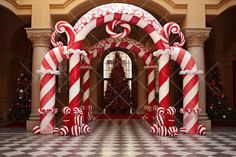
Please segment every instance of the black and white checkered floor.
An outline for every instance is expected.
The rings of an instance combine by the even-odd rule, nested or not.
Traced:
[[[155,136],[149,133],[149,125],[143,120],[97,120],[91,123],[91,133],[87,135],[82,135],[78,137],[65,137],[53,135],[46,135],[48,136],[38,135],[35,136],[30,133],[0,133],[0,156],[51,156],[92,156],[96,157],[103,156],[115,156],[119,157],[134,156],[144,157],[155,156],[216,156],[236,156],[236,132],[214,132],[210,133],[206,136],[192,135],[180,135],[175,138]]]

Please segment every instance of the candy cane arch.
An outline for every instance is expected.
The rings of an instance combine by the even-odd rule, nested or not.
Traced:
[[[56,24],[55,31],[52,36],[51,41],[53,46],[57,47],[49,51],[46,55],[43,62],[48,62],[46,63],[42,63],[42,73],[45,72],[45,73],[41,75],[41,94],[40,98],[41,100],[40,104],[41,108],[53,108],[55,104],[55,78],[54,74],[57,74],[56,68],[61,61],[67,58],[71,59],[70,60],[70,80],[69,101],[69,105],[71,108],[79,106],[80,94],[80,64],[81,54],[86,55],[79,49],[82,47],[83,41],[88,34],[90,32],[96,27],[98,27],[104,24],[115,20],[122,21],[138,26],[146,31],[147,33],[152,39],[155,45],[156,49],[165,49],[160,38],[160,33],[162,28],[158,21],[150,14],[144,10],[138,7],[132,5],[120,3],[113,3],[105,5],[99,6],[91,10],[79,19],[75,26],[71,27],[67,22],[61,21]],[[46,134],[50,134],[53,132],[54,124],[54,115],[48,112],[47,116],[41,116],[40,124],[41,128],[41,133]],[[55,37],[57,33],[62,33],[65,32],[67,36],[68,41],[67,43],[68,47],[62,47],[62,43],[56,41]],[[50,85],[53,86],[52,89],[47,88],[46,89],[46,84],[51,81]],[[59,56],[57,55],[61,55],[61,58],[53,60]],[[59,52],[58,53],[59,49],[63,49],[63,52]],[[44,93],[48,93],[46,97]],[[67,51],[67,54],[62,53]]]
[[[195,61],[189,52],[181,48],[175,47],[170,47],[170,50],[163,51],[161,50],[154,52],[154,56],[159,56],[165,54],[163,53],[170,55],[170,59],[177,62],[180,66],[182,70],[182,71],[179,73],[183,75],[183,108],[181,111],[184,115],[183,123],[184,127],[185,128],[187,133],[192,134],[198,133],[197,131],[199,126],[198,117],[199,111],[200,111],[198,103],[198,96],[199,92],[198,87],[198,79],[199,81],[198,74],[202,73],[197,68]]]
[[[147,70],[148,72],[148,92],[149,90],[148,97],[148,105],[152,107],[155,105],[155,100],[154,102],[155,96],[155,86],[154,67],[153,56],[151,52],[150,54],[150,49],[145,47],[140,43],[132,39],[126,38],[108,38],[102,40],[87,50],[88,54],[84,59],[84,66],[83,87],[84,92],[83,99],[83,105],[88,107],[89,103],[89,68],[85,68],[87,67],[91,64],[92,60],[102,53],[111,48],[115,48],[117,47],[124,48],[131,51],[140,57],[144,61],[148,68]]]

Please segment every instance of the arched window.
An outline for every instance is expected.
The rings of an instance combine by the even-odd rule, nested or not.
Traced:
[[[125,73],[125,77],[129,80],[129,86],[132,91],[132,61],[130,57],[125,52],[121,51],[113,51],[111,52],[107,55],[106,56],[104,59],[103,64],[103,71],[104,85],[103,92],[105,93],[107,86],[107,85],[110,75],[112,69],[115,56],[115,53],[118,52],[119,52],[122,62],[122,64],[124,68]]]

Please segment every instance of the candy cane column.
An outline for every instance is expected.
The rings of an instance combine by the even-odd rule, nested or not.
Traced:
[[[153,107],[155,104],[155,81],[154,68],[156,67],[152,66],[146,66],[146,67],[148,74],[148,106],[152,108],[153,108]],[[151,113],[149,113],[148,117],[148,121],[151,123],[154,116],[154,113],[152,109]]]
[[[83,68],[84,73],[83,78],[83,102],[84,110],[85,114],[84,112],[84,117],[85,123],[88,123],[88,107],[90,104],[90,97],[89,99],[90,91],[89,84],[90,70],[90,66],[86,65],[84,65]]]
[[[70,76],[69,97],[69,105],[71,109],[75,108],[76,107],[80,107],[80,63],[81,55],[86,55],[86,52],[82,50],[76,49],[78,50],[70,49],[67,52],[71,55],[69,63],[70,69],[69,67],[70,72]],[[73,118],[73,117],[74,116],[70,117]],[[72,125],[74,125],[73,123]]]

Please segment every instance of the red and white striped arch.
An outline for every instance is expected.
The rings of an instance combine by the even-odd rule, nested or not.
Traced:
[[[85,51],[89,54],[88,55],[84,57],[84,62],[83,64],[85,68],[84,69],[83,84],[83,92],[84,90],[83,99],[83,104],[84,106],[88,106],[90,104],[89,99],[89,79],[90,73],[89,68],[85,67],[90,67],[89,66],[93,60],[95,58],[107,50],[111,48],[116,48],[118,47],[123,48],[129,50],[141,58],[147,66],[148,70],[147,69],[148,75],[148,105],[152,107],[155,105],[155,100],[154,102],[155,96],[155,82],[154,69],[153,54],[151,53],[151,49],[144,46],[139,42],[135,40],[127,38],[107,38],[100,41],[93,46],[89,48],[89,49]],[[150,116],[149,119],[151,118]]]
[[[88,12],[78,20],[78,21],[73,28],[67,22],[61,21],[56,24],[56,32],[52,36],[52,42],[54,46],[60,46],[49,51],[46,55],[42,64],[41,69],[42,74],[40,86],[41,90],[40,100],[40,109],[46,111],[54,108],[55,102],[55,76],[58,63],[67,58],[70,58],[70,79],[69,102],[69,106],[72,108],[80,106],[80,74],[81,54],[85,53],[80,50],[84,40],[89,33],[95,28],[112,21],[116,20],[130,23],[143,29],[150,36],[154,43],[156,50],[164,50],[169,48],[168,42],[166,45],[167,36],[163,36],[170,33],[179,33],[168,27],[162,28],[158,21],[150,14],[144,10],[138,7],[132,5],[120,3],[113,3],[99,6],[93,9]],[[160,87],[159,94],[159,100],[160,106],[167,108],[169,105],[169,77],[168,70],[170,55],[163,52],[159,57],[159,83]],[[53,111],[43,113],[41,116],[41,133],[46,134],[52,134],[54,126],[53,119]],[[186,91],[190,90],[189,92],[193,93],[197,90],[197,96],[192,99],[190,94],[184,92],[184,96],[189,105],[185,105],[192,109],[197,105],[192,105],[192,102],[196,102],[198,94],[198,90],[194,86],[194,90],[192,92],[189,84],[184,84],[186,87]],[[66,32],[68,40],[68,47],[62,47],[62,43],[57,42],[55,39],[55,34],[65,32]],[[185,116],[186,125],[189,125],[189,131],[197,126],[198,121],[192,125],[195,118],[193,116]],[[190,77],[192,70],[182,72],[188,74],[183,78],[188,82],[194,79],[198,84],[198,80]],[[178,50],[172,49],[173,52]],[[182,110],[185,111],[186,107]],[[177,44],[176,46],[182,46]],[[49,85],[48,82],[52,82]]]

